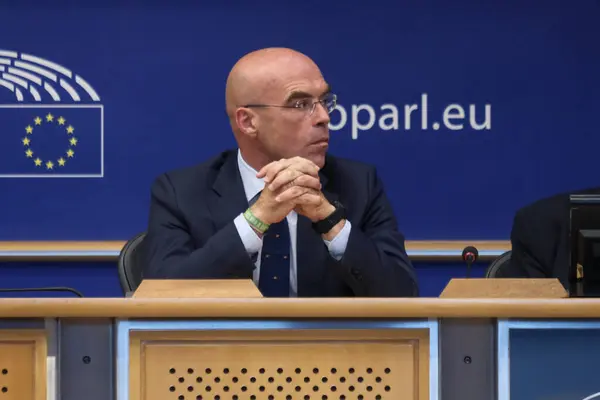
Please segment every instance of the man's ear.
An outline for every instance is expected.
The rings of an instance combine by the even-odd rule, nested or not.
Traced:
[[[238,108],[235,112],[235,120],[238,128],[240,132],[251,137],[255,137],[258,131],[258,116],[251,110],[247,108]]]

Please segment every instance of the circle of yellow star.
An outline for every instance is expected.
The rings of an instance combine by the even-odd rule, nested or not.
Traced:
[[[73,158],[75,154],[74,150],[70,147],[68,147],[65,153],[66,157],[61,157],[56,160],[56,164],[50,160],[45,161],[38,157],[33,160],[35,166],[38,167],[44,166],[48,170],[53,170],[56,165],[63,167],[65,166],[68,158]],[[55,116],[49,113],[45,117],[45,122],[52,124],[55,122],[59,125],[63,126],[66,124],[66,120],[62,115],[55,119]],[[27,136],[21,140],[24,146],[28,147],[25,152],[26,158],[33,158],[34,152],[30,147],[31,139]],[[77,137],[69,136],[69,142],[70,146],[77,146],[78,141]],[[33,135],[34,128],[30,125],[26,125],[25,130],[27,135]],[[33,119],[35,125],[42,125],[43,120],[39,115]],[[66,127],[67,135],[71,135],[74,133],[75,129],[72,125]]]

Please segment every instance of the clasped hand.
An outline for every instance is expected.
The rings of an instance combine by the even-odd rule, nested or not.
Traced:
[[[264,222],[270,224],[279,222],[293,210],[314,222],[325,218],[335,209],[322,194],[319,176],[319,167],[310,160],[299,157],[288,159],[283,159],[271,163],[263,167],[257,174],[257,178],[264,178],[265,186],[259,198],[251,208],[254,215]]]

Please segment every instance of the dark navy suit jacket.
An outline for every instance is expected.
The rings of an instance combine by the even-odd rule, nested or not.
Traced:
[[[237,163],[237,152],[231,149],[199,165],[166,173],[158,177],[152,186],[149,224],[143,247],[145,257],[143,279],[252,279],[254,265],[244,246],[233,221],[248,205]],[[298,214],[297,250],[298,297],[398,297],[418,295],[416,275],[405,250],[404,237],[397,229],[397,223],[375,168],[361,163],[327,155],[325,167],[320,172],[324,195],[331,201],[337,199],[347,208],[347,218],[351,221],[352,227],[344,256],[339,262],[331,256],[321,236],[313,230],[309,218]]]
[[[498,277],[508,278],[557,278],[565,288],[569,288],[569,251],[570,247],[569,240],[570,194],[600,194],[600,188],[589,188],[584,190],[562,193],[538,200],[518,210],[515,215],[511,232],[511,239],[512,249],[510,262]]]

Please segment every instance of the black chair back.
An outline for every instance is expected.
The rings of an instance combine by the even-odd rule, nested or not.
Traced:
[[[146,233],[144,232],[138,234],[127,242],[124,246],[119,255],[118,262],[118,272],[121,286],[125,295],[127,296],[136,290],[142,280],[142,264],[141,249]]]
[[[499,273],[503,268],[509,264],[511,256],[511,250],[505,252],[495,259],[487,268],[485,278],[494,278],[498,277]]]

